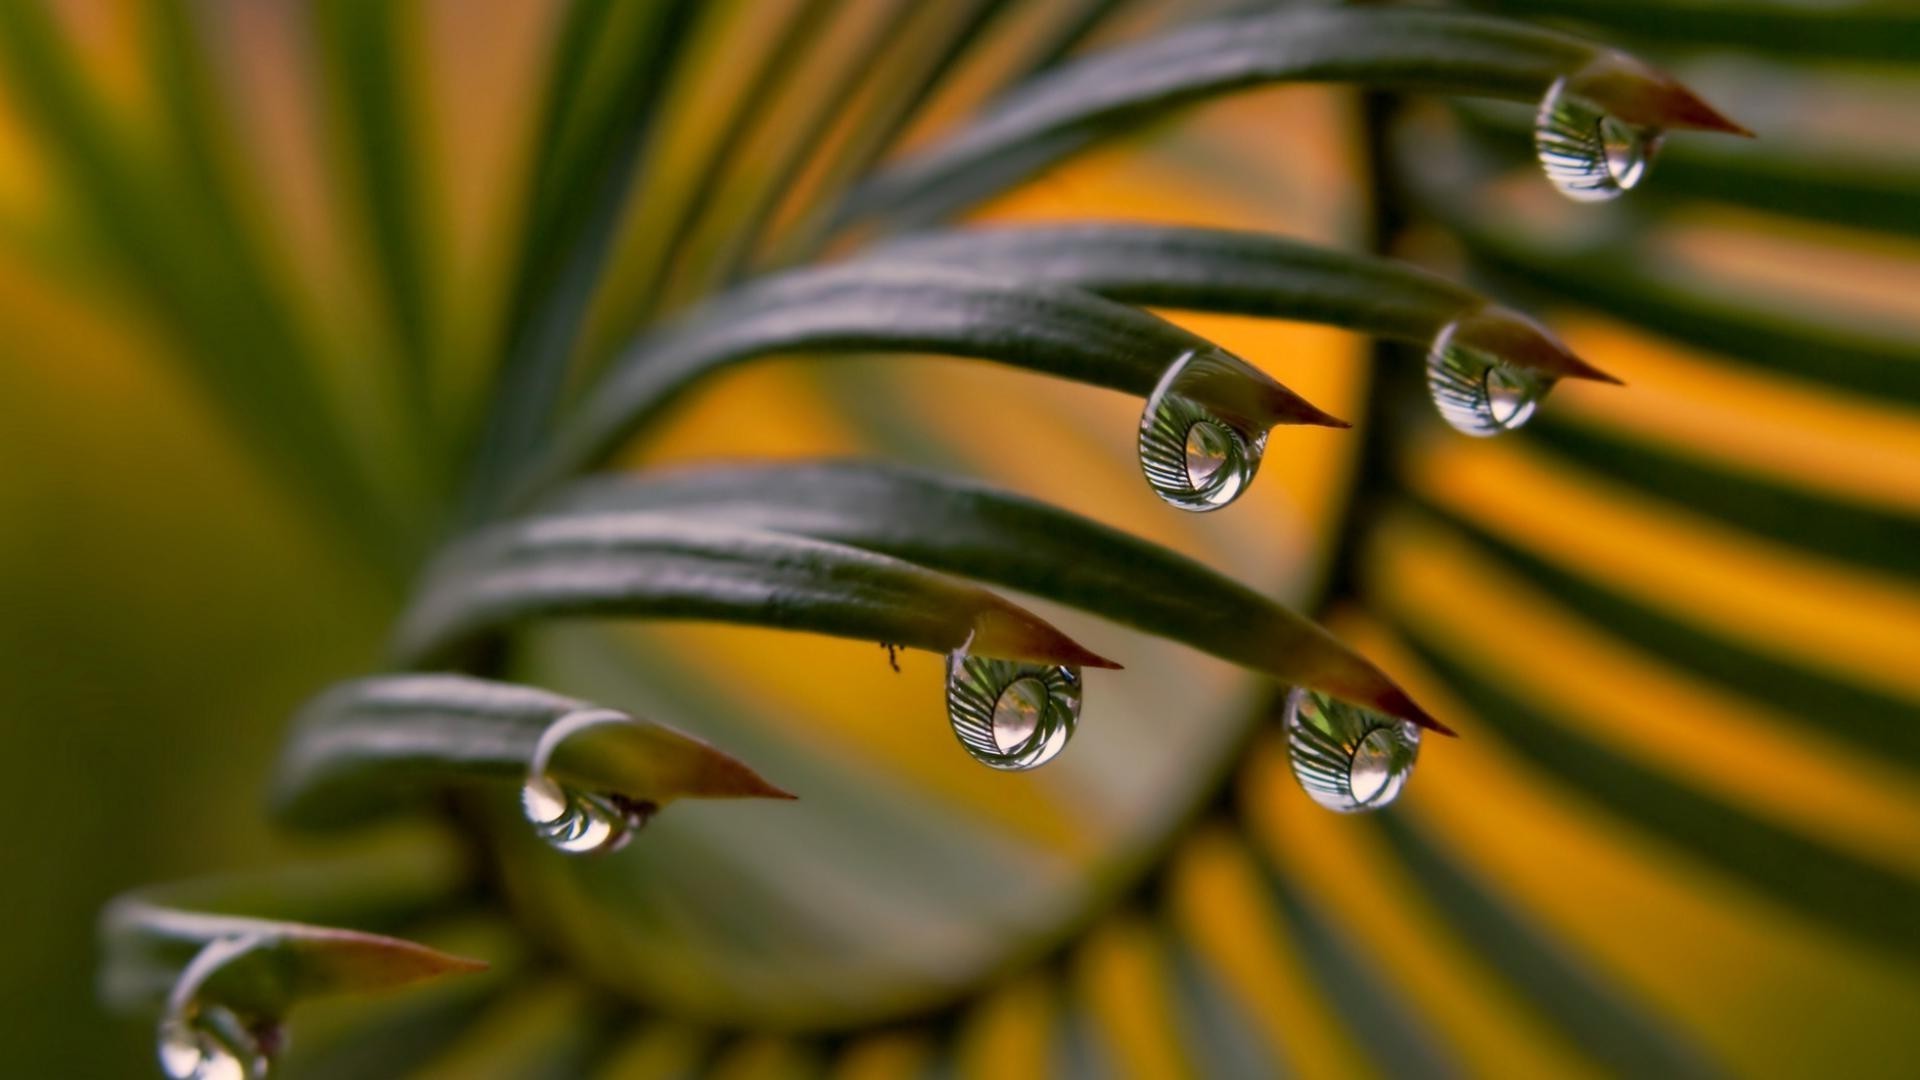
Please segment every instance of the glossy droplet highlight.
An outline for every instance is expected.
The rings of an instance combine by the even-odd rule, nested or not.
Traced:
[[[231,1010],[219,1005],[190,1004],[163,1018],[158,1031],[158,1057],[163,1073],[174,1080],[261,1080],[269,1075],[270,1061],[259,1037]]]
[[[530,777],[522,787],[522,803],[527,819],[541,838],[556,849],[571,854],[611,853],[624,847],[635,831],[644,825],[648,815],[645,809],[618,796],[581,792],[545,777]]]
[[[994,768],[1012,771],[1035,768],[1056,757],[1073,734],[1081,707],[1081,671],[1076,667],[974,657],[961,650],[950,656],[947,698],[949,720],[958,739],[975,759]]]
[[[1536,154],[1548,178],[1561,193],[1576,201],[1595,202],[1610,200],[1641,183],[1662,140],[1661,130],[1630,124],[1615,117],[1571,88],[1567,77],[1558,78],[1543,99],[1535,120],[1534,137]]]
[[[1458,341],[1461,322],[1457,320],[1444,327],[1434,340],[1425,363],[1429,393],[1442,417],[1457,431],[1482,438],[1519,427],[1528,421],[1556,380],[1544,374],[1507,363],[1488,351]]]
[[[1284,721],[1292,770],[1301,787],[1321,806],[1342,813],[1369,811],[1388,805],[1398,796],[1416,763],[1421,737],[1417,725],[1332,698],[1316,691],[1296,687],[1288,696]]]
[[[1153,490],[1167,503],[1188,511],[1212,511],[1233,502],[1251,482],[1259,466],[1267,438],[1267,430],[1228,418],[1202,404],[1201,386],[1236,379],[1259,379],[1259,373],[1237,358],[1214,348],[1186,352],[1167,369],[1146,403],[1141,422],[1139,453],[1142,470]]]
[[[656,808],[650,803],[633,800],[619,793],[583,791],[554,779],[548,771],[552,754],[566,738],[585,728],[612,723],[631,723],[629,716],[613,710],[585,709],[563,715],[547,727],[536,746],[520,793],[523,812],[537,835],[550,846],[565,853],[579,855],[606,854],[621,850],[647,821]]]

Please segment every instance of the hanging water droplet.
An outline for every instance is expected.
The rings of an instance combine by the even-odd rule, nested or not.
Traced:
[[[1168,368],[1149,397],[1142,416],[1139,445],[1141,467],[1152,489],[1170,505],[1195,512],[1218,509],[1234,501],[1252,480],[1259,466],[1267,438],[1267,429],[1227,417],[1201,403],[1194,391],[1205,384],[1242,379],[1262,379],[1260,373],[1239,359],[1215,348],[1186,352]]]
[[[1490,436],[1522,426],[1530,419],[1543,398],[1556,380],[1545,374],[1506,363],[1490,352],[1464,344],[1458,338],[1462,320],[1455,320],[1439,331],[1428,353],[1426,368],[1429,393],[1442,417],[1455,429],[1470,436]]]
[[[626,714],[606,709],[582,709],[561,716],[546,728],[535,748],[521,792],[522,810],[538,836],[551,846],[568,854],[601,854],[619,851],[644,826],[656,808],[652,803],[633,800],[619,793],[582,791],[553,779],[547,771],[554,750],[569,736],[585,728],[602,724],[632,722]]]
[[[1034,768],[1056,757],[1075,730],[1081,706],[1081,676],[1079,668],[969,656],[964,648],[950,656],[947,695],[949,720],[960,742],[974,758],[994,768],[1013,771]]]
[[[527,819],[541,838],[556,849],[572,854],[609,853],[620,850],[646,821],[651,809],[644,804],[636,804],[620,796],[581,792],[543,776],[528,777],[522,789],[522,803]]]
[[[1663,137],[1661,130],[1627,123],[1607,113],[1603,108],[1571,88],[1568,78],[1563,76],[1554,83],[1541,102],[1535,121],[1534,136],[1536,154],[1549,179],[1560,192],[1575,201],[1596,202],[1609,200],[1636,186],[1644,177]]]
[[[270,1060],[260,1038],[232,1010],[218,1005],[190,1003],[183,1008],[171,1012],[159,1023],[157,1051],[159,1062],[165,1075],[175,1080],[263,1080],[270,1072]]]
[[[1323,807],[1342,813],[1375,810],[1396,799],[1415,765],[1421,738],[1419,727],[1410,722],[1391,717],[1298,686],[1288,696],[1284,720],[1293,775],[1308,795]]]

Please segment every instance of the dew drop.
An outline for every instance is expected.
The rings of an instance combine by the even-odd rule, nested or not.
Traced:
[[[635,800],[619,793],[584,791],[551,778],[547,768],[554,752],[568,737],[590,726],[632,723],[627,714],[605,709],[581,709],[560,716],[543,731],[529,762],[529,770],[521,790],[522,810],[538,836],[552,847],[565,853],[580,855],[613,853],[624,847],[657,809],[652,803]]]
[[[1151,487],[1165,502],[1185,510],[1203,512],[1226,506],[1241,494],[1257,472],[1267,439],[1267,430],[1231,420],[1203,405],[1194,392],[1200,386],[1239,379],[1259,379],[1259,373],[1237,358],[1214,348],[1186,352],[1168,368],[1148,399],[1142,417],[1139,444],[1140,465]]]
[[[158,1030],[157,1055],[164,1074],[174,1080],[262,1080],[269,1075],[270,1061],[259,1037],[229,1009],[222,1006],[189,1004],[163,1018]]]
[[[1421,741],[1418,726],[1298,686],[1288,696],[1284,718],[1290,760],[1295,779],[1317,804],[1340,813],[1376,810],[1393,802],[1413,770]]]
[[[620,850],[646,822],[650,808],[619,796],[578,791],[544,776],[528,777],[522,789],[522,803],[527,819],[541,838],[556,849],[571,854],[592,854],[609,853]]]
[[[1077,667],[975,657],[961,650],[950,655],[947,697],[949,720],[960,742],[974,758],[993,768],[1012,771],[1030,769],[1049,762],[1063,749],[1075,729],[1081,706],[1081,673]]]
[[[1552,377],[1506,363],[1489,352],[1457,341],[1461,321],[1455,320],[1442,329],[1431,346],[1426,363],[1428,390],[1440,414],[1453,428],[1468,435],[1483,437],[1520,427],[1529,420],[1555,381]]]
[[[1568,78],[1563,76],[1550,87],[1538,110],[1534,130],[1535,152],[1548,178],[1561,193],[1579,202],[1599,202],[1614,199],[1642,181],[1662,140],[1661,130],[1627,123],[1611,115],[1589,99],[1570,88]]]

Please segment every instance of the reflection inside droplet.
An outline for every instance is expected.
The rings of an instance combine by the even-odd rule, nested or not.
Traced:
[[[174,1080],[261,1080],[269,1073],[269,1060],[258,1039],[230,1009],[216,1005],[191,1005],[162,1019],[158,1032],[157,1054],[163,1073]]]
[[[527,819],[541,838],[558,850],[571,854],[609,853],[620,850],[646,821],[650,807],[633,803],[619,796],[577,791],[546,776],[528,777],[522,789],[522,805]]]
[[[585,729],[612,724],[632,724],[632,718],[616,710],[584,708],[567,712],[550,723],[542,733],[530,758],[528,773],[520,791],[523,813],[540,838],[559,851],[579,855],[612,853],[624,847],[657,809],[651,802],[634,800],[620,793],[584,791],[554,779],[547,770],[554,753],[569,737]]]
[[[1456,430],[1472,436],[1490,436],[1525,425],[1555,381],[1550,376],[1506,363],[1491,353],[1459,342],[1460,319],[1446,325],[1436,337],[1425,361],[1429,393],[1442,417]]]
[[[1589,99],[1570,89],[1568,78],[1562,77],[1552,85],[1537,111],[1534,133],[1536,155],[1552,184],[1568,197],[1583,202],[1606,201],[1641,183],[1661,142],[1661,131],[1628,123],[1610,115]]]
[[[998,770],[1032,769],[1049,761],[1063,749],[1076,727],[1081,704],[1080,670],[1076,667],[1038,664],[971,656],[961,649],[950,656],[947,695],[949,720],[960,742],[974,758]]]
[[[1342,813],[1374,810],[1392,803],[1412,772],[1417,758],[1421,733],[1414,724],[1359,707],[1311,690],[1296,687],[1288,696],[1284,722],[1292,770],[1299,785],[1321,806]]]
[[[993,736],[996,744],[1002,752],[1012,752],[1030,739],[1038,728],[1041,717],[1047,706],[1048,691],[1045,682],[1038,678],[1029,676],[1017,679],[1001,693],[995,707],[993,719]]]
[[[1214,510],[1233,502],[1251,481],[1260,463],[1268,435],[1265,429],[1235,422],[1202,404],[1204,386],[1216,393],[1236,380],[1256,381],[1260,374],[1239,359],[1215,348],[1185,353],[1168,368],[1147,401],[1142,417],[1138,449],[1142,470],[1156,494],[1173,506],[1192,511]]]

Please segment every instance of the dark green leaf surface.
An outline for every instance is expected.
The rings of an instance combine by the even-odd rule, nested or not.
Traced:
[[[1513,15],[1567,17],[1664,46],[1687,45],[1723,50],[1742,47],[1806,59],[1814,57],[1902,62],[1913,62],[1920,37],[1920,12],[1901,0],[1860,0],[1850,3],[1797,4],[1754,0],[1472,0],[1477,6]]]
[[[775,352],[903,351],[983,358],[1146,397],[1175,358],[1207,345],[1204,339],[1144,312],[1075,289],[880,257],[846,265],[783,274],[712,302],[681,323],[634,345],[587,396],[543,459],[514,489],[516,505],[551,484],[601,461],[702,377],[731,364]],[[1268,425],[1287,422],[1345,426],[1269,378],[1244,388],[1256,399],[1246,413]]]
[[[1032,593],[1179,641],[1291,684],[1302,683],[1425,725],[1440,727],[1376,668],[1309,620],[1184,556],[1041,502],[950,477],[875,464],[845,462],[687,469],[584,483],[558,496],[554,506],[562,515],[649,513],[820,538]]]
[[[420,859],[412,850],[388,852],[386,856],[287,868],[273,873],[209,879],[147,889],[119,897],[103,911],[99,926],[102,999],[118,1009],[145,1008],[164,1000],[183,969],[206,945],[221,939],[258,938],[266,945],[207,987],[226,1004],[275,1015],[299,998],[336,992],[381,989],[444,973],[479,970],[483,965],[392,937],[318,923],[395,921],[444,903],[457,888],[443,856]]]
[[[395,649],[402,661],[418,665],[489,632],[535,617],[586,615],[722,621],[845,636],[947,653],[965,646],[977,655],[1099,667],[1117,666],[1085,649],[1033,614],[977,587],[896,559],[849,546],[714,522],[677,520],[657,513],[618,513],[539,518],[497,526],[458,546],[427,581],[400,627]]]
[[[1441,12],[1362,8],[1269,12],[1218,20],[1171,32],[1147,43],[1098,55],[1065,67],[1018,90],[963,133],[885,173],[847,201],[847,218],[926,222],[1021,178],[1051,160],[1159,112],[1254,85],[1287,81],[1346,81],[1405,90],[1536,100],[1557,76],[1578,70],[1601,54],[1596,46],[1525,24]]]
[[[323,827],[354,823],[400,803],[422,801],[456,781],[518,781],[525,776],[543,732],[559,717],[594,705],[539,689],[457,675],[427,674],[377,677],[339,684],[303,708],[284,750],[273,789],[276,815],[291,825]],[[548,771],[557,779],[659,806],[683,797],[791,797],[740,762],[700,740],[653,722],[633,718],[630,723],[597,725],[577,731],[557,746]]]

